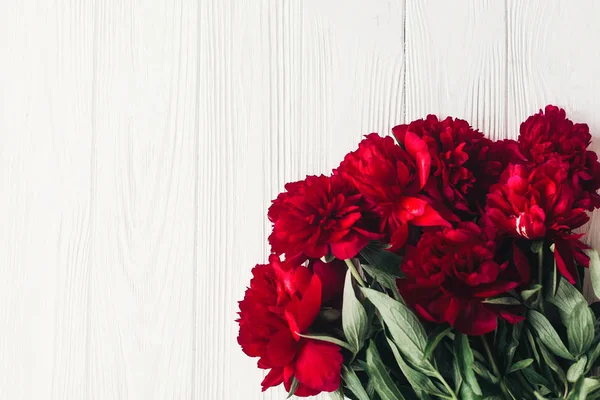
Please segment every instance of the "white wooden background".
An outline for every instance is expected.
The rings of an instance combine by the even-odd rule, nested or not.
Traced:
[[[262,374],[237,346],[235,315],[253,264],[266,260],[269,225],[265,216],[270,201],[287,181],[330,170],[367,132],[389,133],[391,126],[433,113],[463,117],[494,138],[516,137],[520,121],[550,102],[565,107],[573,119],[588,122],[600,144],[600,3],[593,0],[484,1],[348,0],[2,0],[0,8],[0,399],[104,399],[283,399],[282,391],[259,392]],[[597,217],[587,240],[600,247]]]

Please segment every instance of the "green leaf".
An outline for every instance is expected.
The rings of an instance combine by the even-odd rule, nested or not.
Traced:
[[[560,315],[563,322],[566,326],[570,316],[576,307],[580,304],[585,304],[587,307],[587,302],[584,297],[576,288],[563,278],[561,278],[555,295],[548,301],[555,305],[559,310]]]
[[[374,399],[376,394],[375,393],[375,384],[373,380],[374,379],[369,379],[367,386],[366,391],[369,397],[367,398],[371,399]]]
[[[369,396],[362,385],[361,381],[353,370],[345,365],[342,365],[342,378],[345,383],[346,388],[352,392],[358,400],[370,400],[371,397]]]
[[[347,342],[353,349],[353,354],[357,353],[362,349],[368,328],[368,321],[367,314],[363,306],[356,297],[352,281],[352,274],[347,270],[344,287],[342,309],[342,326]]]
[[[338,390],[329,393],[330,395],[331,400],[345,400],[345,398],[343,392],[341,388],[338,389]]]
[[[292,377],[292,382],[290,386],[290,389],[286,398],[287,399],[291,398],[293,396],[297,389],[299,385],[299,381],[295,378],[297,377]]]
[[[386,249],[386,245],[376,242],[371,242],[361,250],[360,254],[371,267],[392,275],[396,277],[400,277],[404,276],[400,267],[402,263],[402,257]]]
[[[575,382],[573,389],[569,394],[567,398],[569,400],[587,400],[591,397],[592,398],[597,398],[595,395],[588,396],[589,393],[595,390],[600,387],[600,383],[597,379],[593,378],[586,378],[582,376]]]
[[[449,395],[440,391],[433,383],[428,376],[414,369],[408,365],[401,355],[396,344],[388,337],[387,340],[393,353],[399,367],[406,378],[414,389],[420,389],[430,394],[443,397]]]
[[[482,395],[479,395],[475,393],[469,385],[465,384],[466,385],[462,385],[460,392],[460,396],[459,396],[461,400],[480,400],[483,398]]]
[[[598,251],[594,249],[589,249],[584,251],[590,259],[589,272],[590,279],[595,298],[600,298],[600,259]]]
[[[474,357],[469,344],[468,337],[461,333],[457,332],[455,335],[454,344],[454,352],[460,372],[466,384],[475,395],[482,395],[482,393],[472,368],[474,361]]]
[[[452,368],[453,378],[455,384],[454,388],[455,392],[460,392],[461,388],[463,385],[463,378],[459,369],[458,359],[455,355],[452,359],[453,364]]]
[[[492,298],[484,300],[483,303],[491,304],[504,305],[521,305],[521,302],[517,299],[513,297],[499,297],[495,298]]]
[[[599,341],[593,351],[589,352],[588,350],[588,364],[586,370],[589,370],[594,367],[594,364],[600,355],[600,341]]]
[[[415,365],[419,365],[422,361],[426,344],[426,336],[425,331],[419,320],[412,311],[402,304],[386,295],[371,289],[361,288],[366,297],[378,310],[394,341],[398,346],[401,352]]]
[[[538,365],[541,365],[542,362],[538,351],[537,350],[535,342],[529,328],[526,328],[525,331],[529,346],[533,353]]]
[[[516,371],[522,370],[522,369],[526,368],[531,365],[534,361],[531,357],[527,359],[521,360],[517,362],[510,366],[510,367],[507,371],[507,375]]]
[[[574,383],[583,375],[587,361],[587,358],[588,357],[584,356],[581,358],[568,369],[567,374],[567,380],[572,383]]]
[[[546,387],[550,386],[550,382],[545,378],[537,372],[535,370],[532,366],[530,366],[526,368],[521,370],[524,375],[529,382],[535,385],[538,385],[545,388],[550,392],[548,388]]]
[[[597,378],[584,378],[583,382],[583,386],[586,392],[586,393],[590,393],[595,390],[599,388],[600,388],[600,380]]]
[[[511,365],[516,350],[519,344],[520,339],[524,324],[523,325],[523,321],[513,325],[512,328],[512,338],[505,351],[505,358],[507,366]]]
[[[338,345],[352,352],[355,350],[347,343],[337,338],[325,335],[311,334],[297,334],[301,337],[302,337],[315,340],[329,342]]]
[[[495,385],[499,383],[500,379],[493,374],[484,364],[478,361],[474,361],[472,365],[473,370],[476,374],[480,376],[489,382]]]
[[[395,299],[405,305],[404,301],[400,295],[396,284],[397,276],[381,271],[374,267],[367,265],[362,264],[361,267],[364,271],[374,279],[385,288],[391,291]]]
[[[549,400],[549,399],[543,396],[539,393],[536,391],[534,391],[534,393],[536,400]]]
[[[543,344],[537,338],[537,344],[539,348],[542,357],[547,366],[558,376],[564,387],[565,391],[568,389],[568,385],[566,375],[565,373],[556,360],[553,355],[548,352]]]
[[[528,314],[528,320],[542,342],[551,351],[556,355],[562,358],[573,360],[574,358],[569,352],[561,340],[558,334],[549,321],[540,313],[534,310],[530,310]]]
[[[374,342],[371,340],[366,352],[366,365],[369,376],[373,381],[375,387],[375,391],[380,395],[382,399],[405,399],[391,378],[386,368],[381,359]]]
[[[569,348],[573,354],[580,355],[587,351],[590,347],[594,339],[594,317],[592,312],[585,301],[577,305],[572,311],[567,324],[567,332]]]
[[[424,359],[429,359],[435,349],[440,342],[451,330],[450,326],[446,327],[443,325],[438,325],[432,333],[428,337],[426,346],[424,352]]]
[[[524,290],[521,292],[521,296],[523,300],[524,301],[528,301],[528,300],[542,289],[542,285],[538,284],[534,284],[530,289]]]

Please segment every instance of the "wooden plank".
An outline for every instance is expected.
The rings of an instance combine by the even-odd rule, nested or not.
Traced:
[[[94,60],[92,82],[92,199],[91,274],[87,375],[86,399],[182,399],[191,397],[193,364],[195,247],[198,132],[196,128],[197,110],[197,22],[198,10],[196,1],[153,1],[150,7],[135,1],[97,0],[94,9]]]
[[[202,3],[200,19],[200,104],[199,109],[200,151],[198,220],[197,343],[195,398],[281,399],[285,395],[282,389],[272,389],[261,395],[260,384],[263,374],[256,367],[256,360],[246,357],[236,345],[237,326],[234,322],[237,305],[249,283],[250,269],[267,258],[270,226],[265,213],[271,201],[287,181],[302,179],[305,175],[327,173],[339,163],[346,152],[355,148],[362,135],[377,130],[386,133],[402,118],[401,94],[403,71],[402,40],[403,2],[357,0],[332,2],[289,0],[265,0],[258,2],[211,1]]]
[[[86,317],[89,276],[89,214],[91,129],[90,124],[91,30],[87,10],[35,2],[1,2],[0,47],[3,61],[0,65],[0,127],[2,142],[0,149],[0,252],[2,260],[0,264],[0,385],[3,397],[13,399],[84,398]],[[77,21],[71,17],[80,10]]]
[[[573,3],[554,1],[540,1],[524,2],[509,0],[507,4],[509,37],[508,44],[509,63],[508,78],[508,129],[512,137],[516,137],[521,122],[541,109],[547,104],[554,104],[565,109],[568,117],[574,121],[587,123],[593,136],[592,147],[596,152],[600,152],[600,115],[597,111],[600,107],[600,83],[598,76],[597,60],[600,59],[600,49],[597,44],[600,37],[600,26],[596,23],[600,17],[600,4],[592,0],[581,1]],[[587,233],[583,240],[596,248],[600,248],[600,216],[597,210],[593,215],[591,223],[584,229]]]
[[[0,103],[0,129],[3,141],[0,150],[0,187],[3,194],[0,204],[0,251],[3,260],[0,265],[0,325],[4,328],[0,345],[0,385],[4,397],[15,399],[84,398],[86,354],[86,329],[89,279],[90,197],[90,171],[91,133],[90,127],[92,35],[90,8],[80,9],[28,2],[0,4],[2,19],[0,40],[2,52]]]
[[[407,0],[406,23],[406,60],[407,66],[406,89],[406,111],[408,120],[422,118],[429,114],[462,118],[492,138],[503,137],[505,131],[506,67],[506,51],[504,11],[504,3],[497,1],[463,0],[458,3],[439,0]]]

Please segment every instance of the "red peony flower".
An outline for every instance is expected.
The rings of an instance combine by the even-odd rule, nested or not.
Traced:
[[[269,238],[274,254],[285,254],[288,259],[303,253],[310,258],[320,258],[330,253],[340,259],[353,258],[371,240],[377,240],[382,236],[367,229],[369,218],[365,215],[366,211],[363,196],[340,176],[309,176],[304,180],[286,185],[286,192],[280,194],[270,207],[268,215],[273,224],[273,231]]]
[[[520,125],[520,134],[518,139],[520,151],[531,161],[537,164],[541,164],[551,159],[558,158],[569,163],[573,169],[585,165],[586,150],[592,140],[587,124],[575,124],[567,118],[564,110],[552,105],[547,105],[545,110],[531,116]]]
[[[336,391],[340,384],[342,356],[340,347],[330,343],[317,341],[300,337],[298,333],[306,333],[317,316],[321,307],[322,289],[321,280],[318,275],[302,265],[280,262],[277,256],[270,256],[270,264],[256,266],[253,270],[253,277],[243,300],[239,303],[240,309],[238,322],[240,327],[238,341],[244,353],[252,357],[259,357],[258,364],[259,368],[270,370],[262,383],[263,390],[284,383],[285,388],[289,391],[294,377],[298,380],[299,386],[295,392],[296,396],[311,396],[323,391]]]
[[[479,161],[479,154],[490,145],[491,141],[485,138],[481,132],[472,129],[466,121],[449,117],[441,121],[434,115],[429,115],[424,119],[416,120],[407,125],[400,125],[393,128],[393,134],[401,145],[405,145],[408,132],[413,133],[425,142],[429,150],[432,173],[437,179],[430,179],[425,189],[429,195],[455,212],[471,214],[477,211],[476,199],[471,195],[476,182],[475,169],[480,168]]]
[[[587,124],[574,123],[567,118],[564,110],[552,105],[547,105],[545,110],[531,116],[520,125],[519,148],[529,161],[539,165],[549,160],[557,159],[568,163],[569,176],[576,191],[575,195],[580,204],[590,211],[600,207],[600,196],[597,192],[600,187],[600,164],[595,153],[588,150],[592,137]]]
[[[416,311],[422,318],[435,323],[448,323],[459,331],[469,335],[482,335],[496,329],[498,316],[512,323],[520,321],[524,318],[515,314],[509,308],[482,302],[487,298],[497,296],[514,288],[529,279],[529,273],[526,265],[511,265],[507,262],[498,262],[494,229],[482,228],[471,222],[461,222],[456,229],[450,228],[424,233],[416,247],[409,248],[402,267],[406,277],[397,281],[399,290],[403,297]]]
[[[532,240],[549,239],[555,243],[555,253],[558,269],[567,280],[574,284],[577,272],[573,260],[577,260],[586,266],[590,262],[582,251],[586,247],[578,240],[581,235],[572,235],[570,231],[585,224],[589,219],[584,209],[575,207],[575,192],[568,178],[568,163],[559,161],[559,159],[551,159],[550,161],[535,167],[523,165],[510,165],[504,172],[500,182],[492,187],[487,199],[486,218],[487,224],[493,225],[499,232]]]
[[[431,160],[426,143],[415,134],[407,131],[404,141],[404,149],[396,144],[391,137],[380,137],[376,132],[366,136],[357,150],[346,155],[336,172],[354,185],[364,197],[368,205],[380,218],[380,231],[386,233],[388,241],[393,245],[392,250],[403,246],[408,234],[408,223],[418,226],[445,226],[449,225],[420,193],[429,178]]]

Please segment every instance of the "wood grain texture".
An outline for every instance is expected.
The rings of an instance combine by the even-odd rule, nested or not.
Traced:
[[[41,2],[1,2],[0,9],[2,22],[0,30],[1,56],[0,71],[0,129],[2,141],[0,148],[0,243],[0,382],[2,397],[17,399],[83,398],[85,379],[87,297],[89,277],[90,148],[91,142],[90,117],[90,86],[92,66],[90,14],[78,8],[60,10]]]
[[[506,68],[506,50],[504,10],[504,3],[499,1],[464,0],[457,2],[448,2],[441,0],[407,0],[406,25],[406,61],[407,65],[406,88],[406,111],[408,120],[422,118],[431,113],[443,117],[450,115],[467,120],[474,126],[492,138],[502,137],[505,130]]]
[[[99,0],[94,3],[94,62],[91,91],[92,113],[91,117],[92,137],[91,171],[92,189],[90,287],[88,314],[86,399],[191,399],[194,327],[194,279],[196,271],[195,249],[198,148],[197,111],[197,56],[198,14],[197,1],[154,1],[151,6],[133,1]]]
[[[594,135],[594,150],[600,151],[599,81],[597,76],[600,5],[593,0],[509,1],[463,0],[449,4],[441,0],[121,0],[61,1],[24,0],[0,2],[0,192],[0,366],[0,397],[12,399],[195,399],[283,399],[284,390],[259,391],[263,374],[237,346],[236,312],[254,264],[267,261],[269,225],[265,210],[286,182],[329,171],[369,132],[388,134],[393,126],[431,113],[461,117],[494,138],[516,137],[520,121],[550,102],[564,107],[573,120],[588,122]],[[587,229],[586,241],[600,248],[600,218],[596,215]]]

